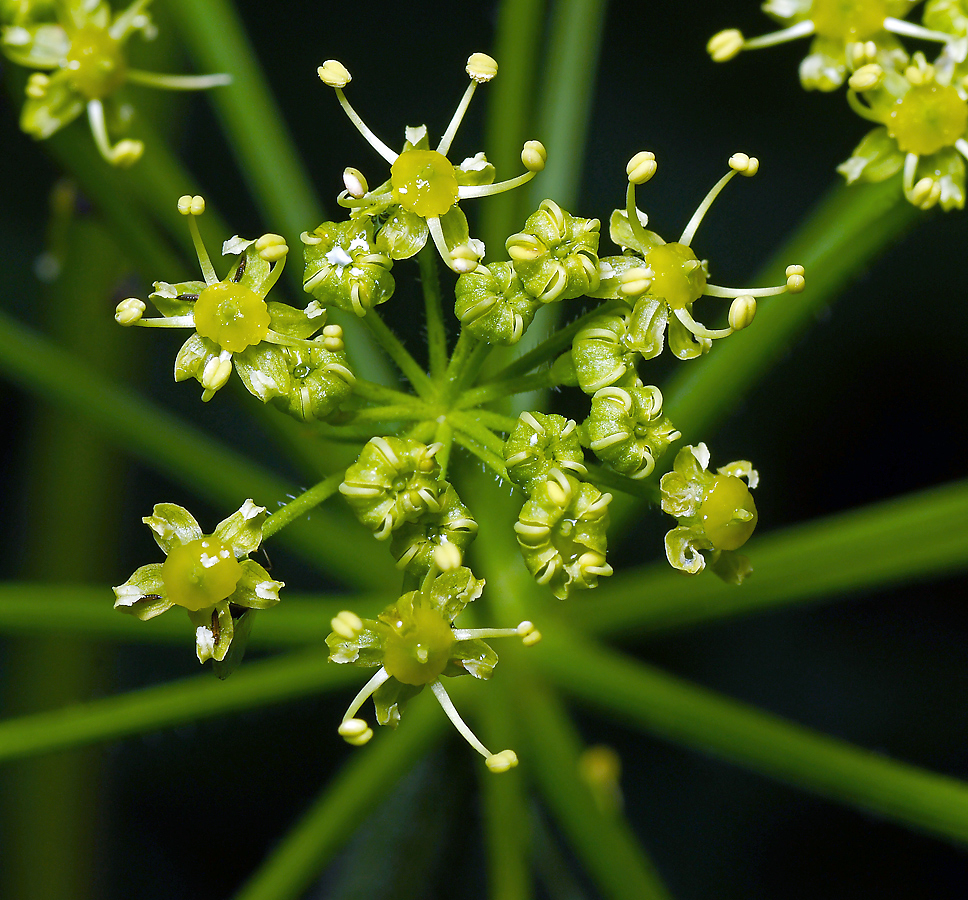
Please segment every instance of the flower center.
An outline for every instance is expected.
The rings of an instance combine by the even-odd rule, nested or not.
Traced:
[[[234,591],[243,573],[242,567],[229,545],[212,536],[204,536],[197,540],[172,548],[162,568],[162,579],[169,597],[174,603],[189,610],[197,611],[211,607],[230,596]]]
[[[447,665],[454,642],[453,630],[439,613],[432,609],[415,606],[411,615],[394,623],[385,647],[383,663],[387,672],[401,682],[413,685],[422,685],[435,681]]]
[[[743,480],[736,476],[720,475],[715,477],[715,481],[711,489],[707,492],[700,511],[705,533],[717,550],[734,550],[744,545],[755,529],[758,517],[754,501],[750,492]],[[734,518],[735,514],[744,511],[752,516],[745,521]]]
[[[896,140],[901,151],[921,156],[935,153],[945,147],[953,145],[965,132],[968,127],[968,106],[954,87],[931,83],[914,86],[895,102],[888,124],[889,135]]]
[[[888,15],[887,0],[815,0],[809,13],[817,35],[841,42],[865,41],[883,29],[884,20]]]
[[[705,289],[707,280],[702,265],[692,250],[687,246],[673,242],[653,247],[646,255],[646,261],[653,271],[653,282],[649,293],[654,296],[663,298],[672,309],[684,309],[700,297]]]
[[[121,54],[121,44],[104,29],[88,25],[74,31],[66,58],[70,81],[74,89],[89,99],[100,99],[116,90],[123,83],[126,72],[126,63]]]
[[[262,341],[268,333],[270,320],[266,302],[250,289],[241,284],[220,282],[208,286],[201,291],[194,307],[194,320],[198,334],[215,342],[220,348],[233,352],[239,352]]]
[[[441,216],[451,209],[458,200],[458,183],[451,164],[444,155],[436,151],[412,149],[401,153],[391,167],[391,181],[395,200],[404,208],[424,218]]]

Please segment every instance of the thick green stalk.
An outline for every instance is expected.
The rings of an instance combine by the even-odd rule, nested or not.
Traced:
[[[526,733],[530,739],[525,750],[529,773],[537,782],[558,823],[597,886],[602,897],[618,900],[661,900],[669,896],[654,867],[621,814],[600,807],[588,785],[579,777],[582,746],[557,696],[537,679],[523,674],[516,695]]]
[[[432,379],[439,381],[443,378],[448,362],[448,346],[438,269],[436,248],[428,243],[417,255],[419,266],[421,285],[425,303],[425,316],[430,372]]]
[[[968,482],[962,481],[790,528],[755,539],[744,551],[753,561],[754,575],[740,587],[728,586],[709,572],[687,577],[664,563],[618,573],[601,588],[594,604],[568,604],[561,612],[579,631],[621,636],[689,626],[716,619],[908,581],[931,580],[968,567]]]
[[[213,501],[234,508],[248,495],[267,505],[294,492],[289,485],[166,412],[156,408],[127,389],[112,382],[9,317],[0,312],[0,369],[24,388],[89,419],[126,449]],[[287,531],[285,541],[315,564],[325,564],[329,570],[350,584],[376,586],[385,583],[390,570],[384,555],[368,541],[355,544],[351,552],[345,545],[345,525],[320,510],[312,518]]]
[[[753,770],[848,805],[875,812],[900,823],[939,835],[959,843],[968,843],[968,784],[905,764],[763,712],[592,644],[588,639],[545,633],[545,651],[534,656],[534,663],[563,690],[586,703],[618,716],[625,725],[632,725],[662,737],[723,758]]]
[[[80,747],[153,731],[219,715],[307,696],[324,691],[344,688],[358,680],[358,672],[351,667],[331,665],[325,652],[314,650],[288,655],[268,661],[249,663],[226,681],[218,681],[210,672],[162,685],[50,711],[0,721],[0,761],[37,755],[69,747]]]
[[[263,525],[262,531],[264,539],[268,539],[299,517],[304,515],[336,493],[344,476],[344,472],[336,472],[301,494],[291,501],[268,516]]]
[[[234,900],[298,900],[337,850],[346,843],[369,813],[428,749],[446,727],[446,720],[428,695],[408,703],[406,715],[396,733],[378,735],[364,750],[357,750],[340,772],[323,790],[308,810],[237,894]]]

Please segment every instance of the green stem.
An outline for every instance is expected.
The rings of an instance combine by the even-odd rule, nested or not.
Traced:
[[[308,810],[237,894],[234,900],[298,900],[336,852],[346,843],[366,817],[443,732],[446,723],[438,708],[425,695],[408,704],[405,717],[395,734],[380,734],[363,750],[352,751],[351,759],[319,795]]]
[[[503,458],[487,449],[461,431],[455,431],[454,436],[455,442],[483,462],[496,475],[501,479],[507,479],[507,473]]]
[[[658,505],[660,498],[659,486],[653,482],[645,480],[636,480],[622,475],[601,464],[586,463],[589,475],[588,480],[602,487],[608,488],[649,501],[652,505]]]
[[[457,411],[453,411],[449,414],[448,419],[454,427],[462,431],[482,446],[485,447],[497,456],[503,456],[504,441],[495,435],[486,427],[478,422],[472,414]]]
[[[357,423],[394,423],[404,421],[421,421],[427,419],[429,414],[428,410],[411,403],[404,405],[395,405],[368,407],[355,413],[352,422]]]
[[[421,397],[430,398],[435,395],[435,387],[427,375],[406,349],[396,336],[383,321],[375,311],[370,310],[362,321]]]
[[[313,509],[337,492],[345,473],[341,471],[331,475],[303,493],[287,504],[274,512],[265,519],[262,529],[263,539],[268,539],[295,520]]]
[[[492,381],[480,387],[463,392],[457,408],[466,409],[489,403],[519,394],[554,386],[558,383],[553,376],[551,369],[546,369],[540,372],[500,381]]]
[[[292,489],[286,482],[217,443],[170,414],[156,408],[127,389],[109,381],[94,370],[4,314],[0,312],[0,371],[45,401],[61,405],[91,421],[133,454],[221,505],[236,507],[247,494],[267,505],[292,493]],[[350,584],[376,586],[386,583],[387,561],[377,548],[361,542],[349,554],[345,546],[345,525],[334,516],[321,513],[287,533],[286,541],[315,565],[321,565]]]
[[[436,248],[429,243],[417,254],[422,288],[425,304],[425,315],[430,371],[431,377],[436,380],[442,379],[448,366],[448,349],[439,278]]]
[[[434,456],[440,467],[440,481],[446,481],[448,472],[454,436],[452,426],[447,420],[442,418],[437,424],[434,437],[434,442],[442,444],[442,449]]]
[[[545,631],[546,651],[535,655],[536,664],[567,693],[618,716],[623,723],[717,756],[842,803],[878,813],[900,823],[938,834],[960,843],[968,843],[968,784],[893,760],[763,712],[581,640]]]
[[[460,332],[452,355],[446,369],[445,378],[444,398],[448,401],[453,401],[457,393],[467,381],[466,377],[469,361],[478,355],[483,345],[487,351],[488,346],[485,342],[481,341],[466,330],[462,328]]]
[[[638,843],[630,827],[619,813],[601,808],[589,787],[580,777],[580,756],[582,748],[574,728],[556,695],[533,677],[522,677],[516,695],[530,741],[527,747],[528,771],[538,783],[556,819],[603,896],[615,900],[650,900],[670,897],[655,871],[655,866]]]
[[[664,563],[615,574],[593,606],[570,605],[561,611],[579,631],[622,636],[679,628],[717,619],[909,581],[938,579],[968,566],[968,480],[792,527],[754,540],[744,551],[753,561],[754,575],[739,588],[725,584],[707,572],[687,579]]]
[[[499,413],[486,409],[478,408],[471,413],[478,422],[492,430],[507,433],[509,434],[516,426],[518,419],[503,415]]]
[[[0,761],[31,756],[60,749],[100,743],[228,713],[342,688],[358,681],[359,673],[351,667],[331,665],[325,652],[311,650],[268,661],[250,663],[225,682],[213,678],[210,672],[183,680],[55,710],[0,721]],[[189,645],[191,641],[191,628],[186,624]]]
[[[354,385],[354,393],[366,400],[388,404],[402,404],[406,403],[413,404],[419,402],[418,398],[411,394],[393,389],[367,380],[358,378]]]

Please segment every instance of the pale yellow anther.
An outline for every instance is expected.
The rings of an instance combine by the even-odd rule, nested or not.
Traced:
[[[518,758],[513,750],[507,749],[486,758],[485,763],[487,767],[491,772],[498,773],[503,773],[518,765]]]
[[[739,296],[731,303],[728,316],[728,321],[731,328],[735,331],[741,330],[749,326],[755,317],[757,306],[755,298],[751,296]]]
[[[347,639],[355,639],[363,630],[364,626],[362,621],[359,616],[352,612],[344,609],[331,620],[331,626],[334,632]]]
[[[463,274],[475,271],[478,267],[480,259],[480,255],[477,249],[470,243],[466,243],[453,248],[450,253],[451,259],[451,268],[456,272]]]
[[[803,291],[805,286],[804,271],[803,266],[797,265],[790,265],[785,269],[787,291],[791,293],[799,293]]]
[[[636,267],[621,273],[619,292],[624,296],[632,298],[642,295],[651,287],[654,277],[653,270],[649,267]]]
[[[526,142],[523,147],[521,155],[521,160],[525,167],[530,172],[539,172],[544,169],[547,159],[547,152],[543,144],[540,141],[532,140]]]
[[[272,233],[266,233],[259,238],[255,243],[255,248],[262,259],[268,262],[275,262],[285,257],[289,253],[289,248],[284,237],[278,234]]]
[[[742,50],[745,40],[742,32],[737,29],[727,29],[716,34],[708,41],[706,50],[714,62],[723,62],[732,59]]]
[[[941,183],[930,177],[924,177],[917,182],[910,191],[909,198],[910,202],[919,209],[927,210],[935,206],[940,198],[941,190]]]
[[[876,62],[877,56],[877,46],[875,42],[871,41],[861,42],[862,41],[849,42],[845,47],[845,58],[849,68],[854,71],[858,71],[863,66]]]
[[[367,743],[373,736],[373,731],[363,719],[352,718],[341,723],[338,729],[339,734],[343,737],[346,742],[354,746],[361,746]]]
[[[917,86],[927,84],[935,80],[935,71],[934,66],[926,63],[923,59],[918,61],[919,64],[909,66],[905,69],[904,76],[913,86]]]
[[[460,550],[456,545],[444,542],[438,545],[434,550],[433,556],[435,565],[443,572],[455,570],[462,565],[462,554]]]
[[[750,177],[757,173],[759,165],[759,160],[755,157],[751,157],[744,153],[735,153],[729,159],[729,166],[734,170],[745,176]]]
[[[30,75],[27,83],[25,92],[27,96],[33,99],[42,99],[46,94],[50,81],[50,77],[42,73],[34,73]]]
[[[541,640],[541,633],[534,626],[532,622],[525,620],[518,625],[516,631],[522,638],[522,643],[526,646],[532,646]]]
[[[347,167],[343,173],[343,182],[347,192],[350,196],[356,199],[362,198],[368,191],[368,185],[366,180],[362,173],[357,169],[352,167]]]
[[[344,88],[352,79],[352,77],[344,65],[335,59],[325,60],[322,66],[318,67],[317,73],[321,81],[328,86],[335,88]]]
[[[116,308],[115,318],[118,323],[124,326],[129,326],[134,324],[140,320],[146,308],[145,303],[137,298],[127,298],[119,303]]]
[[[335,324],[325,325],[322,331],[324,349],[330,352],[339,352],[343,350],[345,346],[343,338],[343,331],[341,326]]]
[[[487,54],[476,52],[469,57],[467,62],[466,69],[467,74],[475,81],[479,83],[483,83],[491,80],[497,74],[498,68],[497,62]]]
[[[848,82],[850,88],[857,92],[872,90],[881,84],[884,78],[884,71],[882,67],[876,63],[872,63],[861,67],[855,72],[851,76]]]
[[[204,368],[201,380],[201,386],[208,392],[218,391],[226,383],[232,372],[232,363],[231,358],[223,359],[219,357],[212,357]]]
[[[649,151],[640,151],[633,156],[629,161],[626,168],[629,182],[633,184],[642,184],[650,180],[655,174],[657,170],[657,163],[653,152]]]
[[[115,146],[111,155],[111,160],[112,164],[124,168],[131,166],[140,159],[144,151],[144,143],[139,140],[126,139],[118,142]]]
[[[568,494],[557,481],[549,479],[547,483],[547,490],[549,498],[556,506],[562,507],[566,506],[570,499]]]
[[[205,209],[205,201],[203,197],[198,195],[184,195],[178,199],[177,207],[180,214],[187,216],[189,215],[198,216],[204,213]]]

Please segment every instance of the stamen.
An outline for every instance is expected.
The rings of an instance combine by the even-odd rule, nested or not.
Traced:
[[[729,163],[731,170],[718,181],[709,192],[696,210],[680,236],[679,243],[685,246],[689,247],[697,229],[707,211],[728,182],[739,172],[748,176],[755,174],[758,169],[758,160],[741,153],[737,153],[730,157]]]
[[[87,108],[89,122],[97,147],[103,158],[111,164],[121,167],[126,167],[131,165],[139,159],[143,153],[144,145],[141,141],[126,139],[121,140],[112,148],[107,130],[103,105],[100,99],[93,99],[88,101]]]
[[[968,142],[963,138],[959,138],[954,144],[955,149],[959,152],[968,160]]]
[[[742,296],[763,297],[772,296],[784,293],[788,291],[787,285],[773,287],[757,288],[729,288],[707,283],[706,287],[703,293],[706,295],[724,298],[734,298]]]
[[[847,90],[847,96],[848,104],[855,113],[867,120],[878,124],[882,124],[881,119],[867,106],[862,102],[854,90]]]
[[[441,138],[436,151],[446,156],[478,85],[477,81],[472,78],[451,120]]]
[[[151,318],[146,319],[140,318],[135,322],[129,323],[144,327],[173,328],[196,328],[193,314],[180,316]]]
[[[219,281],[206,248],[199,232],[195,217],[204,213],[205,207],[205,200],[200,196],[183,195],[178,201],[177,206],[179,213],[189,217],[189,227],[195,249],[202,273],[207,285],[217,284]]]
[[[643,224],[639,217],[639,213],[635,201],[635,190],[636,186],[635,182],[630,181],[627,191],[627,199],[626,210],[629,223],[634,235],[639,242],[641,246],[647,247],[652,244],[652,240],[648,237]]]
[[[758,37],[744,39],[743,49],[756,49],[771,46],[801,38],[813,34],[816,28],[811,20],[804,20],[794,25],[776,32],[769,33]]]
[[[459,200],[489,196],[511,190],[527,183],[534,178],[536,171],[530,171],[506,181],[484,185],[463,185],[458,187],[458,196]]]
[[[206,75],[180,75],[156,73],[133,69],[127,69],[126,76],[128,81],[152,87],[171,90],[181,90],[185,91],[200,90],[231,84],[232,76],[226,73]]]
[[[956,42],[952,35],[928,29],[920,25],[892,17],[887,17],[882,24],[886,30],[898,35],[953,45]],[[954,60],[957,62],[964,61],[963,60]]]
[[[107,30],[112,39],[116,41],[121,41],[133,30],[137,27],[137,19],[152,0],[138,0],[120,14]]]
[[[435,245],[444,263],[453,271],[458,271],[455,267],[451,255],[451,251],[446,243],[439,217],[427,217],[426,222]]]
[[[354,698],[344,714],[342,722],[345,723],[353,719],[366,700],[389,679],[390,675],[382,665],[381,667],[375,674],[363,687]]]
[[[497,754],[492,754],[475,735],[462,719],[442,683],[439,679],[429,685],[443,710],[457,730],[466,741],[485,758],[488,768],[494,772],[503,772],[517,765],[518,759],[512,750],[504,750]]]
[[[341,88],[334,87],[339,102],[345,113],[361,134],[374,149],[391,165],[397,160],[398,154],[391,149],[370,130],[355,111],[346,98]]]
[[[722,338],[730,335],[734,332],[732,328],[720,329],[708,329],[700,323],[696,321],[686,309],[680,308],[673,311],[678,320],[696,337],[714,339]]]

